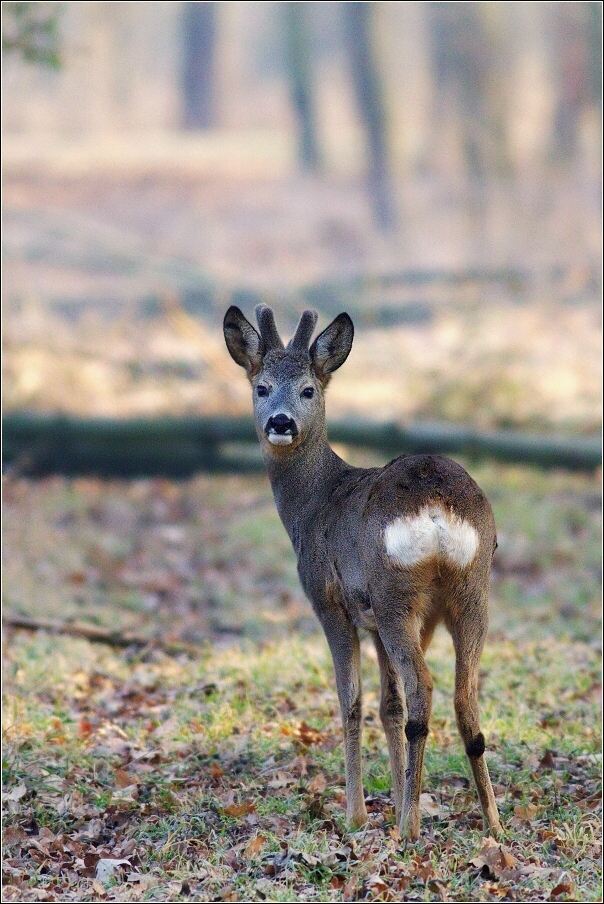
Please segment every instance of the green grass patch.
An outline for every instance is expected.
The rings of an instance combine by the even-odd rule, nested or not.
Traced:
[[[297,586],[293,556],[263,481],[257,478],[198,479],[187,484],[100,485],[92,481],[11,484],[6,497],[5,600],[33,617],[50,613],[176,637],[206,639],[195,659],[109,647],[42,633],[8,632],[5,639],[3,767],[6,900],[153,901],[536,900],[597,901],[601,894],[601,779],[598,488],[591,478],[485,465],[471,469],[494,503],[500,543],[493,575],[491,633],[481,662],[481,715],[490,769],[506,835],[496,851],[486,843],[475,789],[456,728],[453,710],[454,657],[449,636],[439,629],[427,656],[435,686],[431,731],[427,742],[421,839],[405,846],[395,832],[387,749],[379,718],[378,668],[371,643],[363,642],[365,788],[370,820],[365,830],[350,834],[345,829],[344,767],[338,702],[328,649]]]
[[[435,677],[434,711],[426,758],[424,789],[433,804],[423,818],[422,839],[410,849],[395,837],[385,743],[377,718],[377,668],[366,648],[365,772],[370,818],[369,828],[349,836],[345,830],[341,731],[328,651],[322,639],[285,641],[259,648],[253,644],[212,652],[195,662],[158,656],[132,667],[106,650],[71,640],[21,636],[13,638],[7,658],[4,778],[10,888],[60,889],[66,900],[85,900],[90,896],[100,857],[127,860],[105,892],[113,900],[135,900],[143,886],[154,895],[172,895],[177,882],[186,883],[198,900],[214,900],[227,892],[242,900],[344,900],[344,887],[365,898],[382,887],[405,891],[410,900],[438,899],[440,887],[453,900],[484,900],[507,887],[520,899],[543,900],[567,877],[577,901],[598,899],[600,737],[598,700],[593,691],[599,677],[598,654],[588,645],[557,640],[489,644],[483,661],[482,710],[490,766],[506,835],[504,847],[515,864],[509,876],[486,873],[473,865],[484,843],[477,800],[452,716],[453,656],[447,636],[438,635],[428,658]],[[47,871],[35,871],[43,847]],[[48,656],[50,642],[54,647],[54,669]]]

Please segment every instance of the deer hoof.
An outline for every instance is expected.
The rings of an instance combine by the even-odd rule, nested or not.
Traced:
[[[418,841],[420,834],[420,819],[419,812],[410,812],[402,819],[400,827],[400,833],[402,838],[409,841]]]
[[[353,831],[361,828],[367,823],[368,817],[366,809],[363,805],[363,808],[351,814],[347,815],[347,822],[349,829]]]
[[[497,822],[493,822],[488,826],[488,830],[492,836],[496,840],[501,840],[504,834],[503,828],[500,822],[497,819]]]

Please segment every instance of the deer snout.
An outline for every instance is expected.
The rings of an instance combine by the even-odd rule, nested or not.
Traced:
[[[267,437],[270,442],[275,445],[286,445],[291,444],[298,432],[296,424],[294,420],[286,414],[280,413],[270,417],[266,424],[265,431]]]

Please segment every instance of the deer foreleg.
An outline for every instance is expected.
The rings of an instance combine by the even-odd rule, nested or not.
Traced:
[[[362,780],[361,747],[362,696],[360,674],[360,647],[358,633],[343,609],[339,605],[335,605],[322,614],[322,623],[334,662],[337,689],[341,711],[344,739],[347,808],[347,822],[351,828],[358,828],[367,821],[367,813],[365,804]]]

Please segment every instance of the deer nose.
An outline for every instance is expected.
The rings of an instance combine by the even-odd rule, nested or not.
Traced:
[[[295,422],[291,417],[283,413],[276,414],[278,415],[270,417],[265,428],[267,433],[275,433],[279,435],[296,435],[297,429]]]

